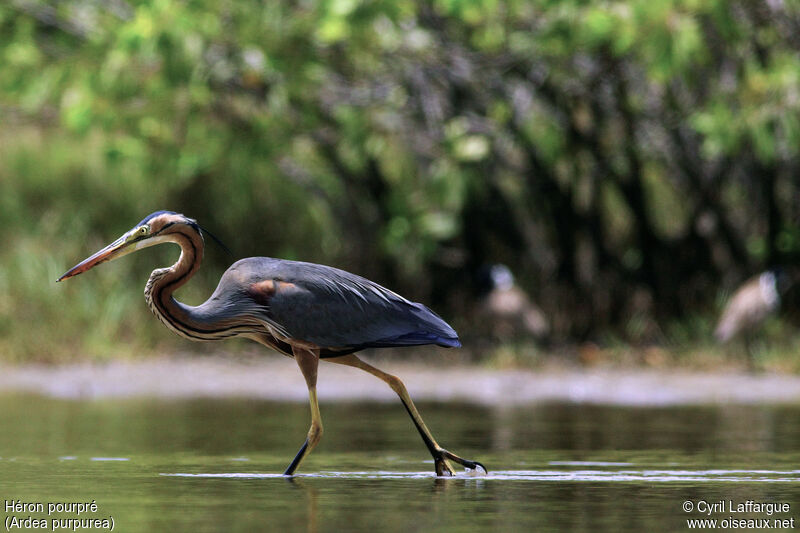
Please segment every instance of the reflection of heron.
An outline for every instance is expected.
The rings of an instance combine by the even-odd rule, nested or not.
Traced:
[[[425,306],[411,302],[367,279],[328,266],[261,257],[243,259],[233,264],[223,275],[216,290],[206,302],[194,308],[173,299],[173,292],[187,282],[199,267],[203,255],[204,243],[200,228],[194,220],[173,212],[159,211],[150,215],[115,241],[69,270],[58,281],[80,274],[99,264],[156,244],[172,242],[181,246],[181,256],[172,267],[153,270],[145,288],[145,298],[150,309],[169,329],[191,340],[207,341],[244,336],[295,358],[308,386],[312,421],[306,440],[284,474],[292,475],[302,460],[317,444],[323,432],[316,391],[317,370],[319,359],[359,368],[383,380],[398,394],[433,457],[437,475],[453,475],[448,459],[471,469],[484,468],[480,463],[461,458],[439,446],[425,425],[401,380],[362,361],[355,354],[359,349],[434,344],[446,347],[460,347],[457,334],[449,325]]]
[[[481,312],[489,320],[494,336],[505,339],[521,336],[533,337],[538,340],[544,339],[549,332],[549,324],[543,312],[532,302],[528,296],[515,282],[513,274],[507,266],[502,264],[495,264],[488,269],[488,285],[489,291],[484,298],[481,307]]]
[[[714,334],[719,342],[726,343],[735,337],[743,336],[751,365],[753,364],[750,343],[750,337],[763,323],[767,318],[779,308],[781,296],[788,284],[788,279],[784,271],[775,269],[767,271],[748,280],[736,290],[723,310]]]

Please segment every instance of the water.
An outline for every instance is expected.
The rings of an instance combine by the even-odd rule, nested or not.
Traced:
[[[461,474],[453,479],[435,479],[432,462],[399,403],[339,403],[322,405],[325,434],[319,448],[301,464],[298,476],[289,481],[280,475],[304,439],[308,423],[308,406],[249,400],[59,400],[27,395],[0,395],[0,499],[34,503],[96,502],[96,513],[6,511],[2,518],[112,518],[118,531],[645,531],[688,531],[687,519],[800,519],[800,406],[758,406],[635,408],[542,404],[521,408],[492,408],[446,404],[421,404],[419,408],[438,440],[457,454],[484,462],[491,472],[486,476]],[[788,503],[788,512],[732,512],[728,506],[748,502]],[[722,500],[722,509],[709,507]]]

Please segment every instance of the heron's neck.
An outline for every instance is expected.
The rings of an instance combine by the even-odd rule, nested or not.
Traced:
[[[204,248],[204,243],[201,235],[187,227],[183,230],[169,233],[164,240],[177,243],[181,248],[181,254],[177,262],[168,268],[157,269],[152,272],[144,291],[146,301],[149,307],[156,317],[170,329],[182,336],[195,340],[206,340],[205,336],[197,331],[200,325],[195,309],[176,301],[173,296],[174,291],[184,285],[194,274],[201,264]]]

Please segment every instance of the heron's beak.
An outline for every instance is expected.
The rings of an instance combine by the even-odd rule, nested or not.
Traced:
[[[87,271],[99,264],[121,257],[136,250],[136,246],[130,246],[133,242],[126,240],[127,234],[126,234],[107,246],[81,262],[72,268],[55,281],[59,282]]]

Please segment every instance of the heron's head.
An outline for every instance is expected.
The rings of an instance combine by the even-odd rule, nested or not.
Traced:
[[[513,287],[515,282],[514,277],[510,269],[505,264],[496,264],[491,267],[490,272],[491,280],[494,287],[500,290],[509,290]]]
[[[165,242],[173,241],[175,239],[171,235],[181,230],[185,230],[187,226],[202,235],[197,222],[181,214],[169,211],[158,211],[149,215],[130,230],[113,242],[81,262],[62,275],[57,281],[61,281],[85,272],[97,265],[116,259],[137,250]]]

